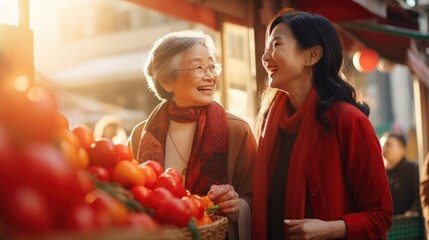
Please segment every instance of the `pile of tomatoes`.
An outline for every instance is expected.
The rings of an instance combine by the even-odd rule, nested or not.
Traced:
[[[67,118],[58,111],[54,95],[37,88],[21,91],[5,87],[0,83],[0,236],[11,236],[23,234],[40,234],[63,230],[82,231],[92,231],[110,227],[126,226],[154,230],[170,225],[184,228],[191,220],[199,226],[213,222],[206,210],[214,205],[207,196],[192,195],[183,186],[183,179],[180,173],[171,168],[164,169],[158,162],[150,161],[140,164],[134,159],[131,151],[126,145],[113,143],[110,139],[94,139],[92,130],[86,126],[80,125],[71,129]]]

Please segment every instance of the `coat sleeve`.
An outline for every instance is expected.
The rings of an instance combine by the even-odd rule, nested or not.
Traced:
[[[236,191],[240,196],[240,198],[244,199],[249,205],[251,208],[253,195],[252,190],[252,181],[253,173],[256,157],[256,141],[252,132],[248,124],[240,119],[233,119],[229,121],[230,129],[229,133],[230,149],[228,150],[230,154],[229,158],[235,158],[228,160],[233,162],[232,179],[231,183]]]
[[[136,125],[133,129],[128,139],[127,145],[131,148],[133,155],[134,159],[137,159],[137,157],[140,141],[141,136],[143,128],[145,125],[146,121],[145,121]]]
[[[339,142],[342,161],[345,165],[344,167],[346,180],[352,198],[355,206],[356,212],[343,215],[342,218],[345,222],[347,230],[347,239],[378,239],[383,238],[390,227],[392,223],[392,201],[385,168],[383,162],[380,144],[373,127],[367,117],[354,107],[350,105],[342,106],[341,110],[337,109],[341,113],[337,119],[336,129]]]
[[[251,213],[253,198],[252,183],[253,173],[256,157],[256,141],[252,132],[248,124],[244,120],[230,116],[228,122],[229,134],[228,138],[229,144],[229,158],[231,170],[231,184],[240,197],[240,210],[238,220],[238,222],[229,221],[228,226],[228,231],[229,239],[250,239],[251,219]]]

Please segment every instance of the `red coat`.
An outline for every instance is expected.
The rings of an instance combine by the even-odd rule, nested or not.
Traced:
[[[301,144],[298,143],[298,136],[293,149],[288,175],[285,209],[285,219],[303,219],[305,211],[305,199],[307,186],[309,192],[313,218],[329,221],[343,219],[346,225],[347,239],[385,239],[385,233],[391,227],[392,207],[392,202],[381,152],[380,144],[372,126],[367,117],[352,105],[345,103],[335,103],[325,113],[332,123],[332,128],[328,131],[317,121],[315,117],[305,118],[302,123],[307,136],[302,137]],[[267,210],[267,192],[268,186],[260,187],[260,179],[270,177],[261,175],[261,171],[267,164],[263,165],[264,158],[260,156],[264,151],[269,153],[271,148],[263,141],[265,137],[261,136],[259,150],[264,149],[258,155],[254,185],[254,201],[252,221],[252,239],[266,239]],[[285,228],[285,239],[289,239],[286,226]]]

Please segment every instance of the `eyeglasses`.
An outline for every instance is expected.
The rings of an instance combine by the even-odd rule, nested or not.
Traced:
[[[203,79],[204,77],[207,72],[207,70],[209,70],[211,74],[217,77],[219,76],[222,70],[222,68],[220,64],[212,64],[208,66],[204,64],[199,64],[195,65],[191,68],[175,69],[178,70],[192,70],[194,74],[195,77]]]

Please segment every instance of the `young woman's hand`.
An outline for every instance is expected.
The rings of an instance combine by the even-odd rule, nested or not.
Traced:
[[[212,185],[208,194],[210,198],[215,204],[219,206],[220,211],[236,222],[238,218],[239,208],[239,204],[240,202],[238,193],[235,192],[234,187],[228,184],[224,184],[226,185]]]
[[[293,220],[284,220],[286,225],[289,229],[290,239],[316,239],[320,240],[325,239],[334,239],[332,238],[344,239],[346,236],[346,227],[344,221],[340,220],[334,221],[324,221],[317,219],[297,219]]]

